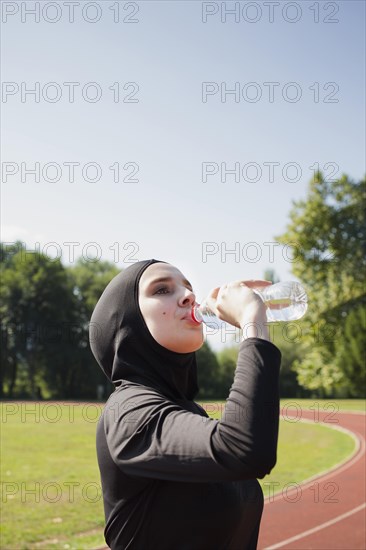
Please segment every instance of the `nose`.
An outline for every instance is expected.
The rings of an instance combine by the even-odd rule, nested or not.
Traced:
[[[183,295],[180,297],[179,301],[179,305],[182,307],[192,306],[195,304],[196,298],[194,292],[187,288],[185,288],[184,291]]]

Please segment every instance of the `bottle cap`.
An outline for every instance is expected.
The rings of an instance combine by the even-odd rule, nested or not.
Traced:
[[[203,321],[202,317],[199,310],[199,304],[194,305],[196,306],[192,306],[191,312],[191,316],[192,320],[199,324],[201,324]]]

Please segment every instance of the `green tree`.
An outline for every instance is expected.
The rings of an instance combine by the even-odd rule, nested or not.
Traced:
[[[221,392],[220,397],[227,399],[234,380],[235,371],[236,367],[238,354],[239,350],[239,345],[237,344],[233,346],[226,347],[217,354],[217,358],[219,363],[220,381],[220,388]]]
[[[104,261],[87,261],[81,258],[76,261],[75,266],[68,266],[67,270],[72,281],[73,289],[74,294],[78,297],[79,302],[82,303],[82,313],[88,321],[97,302],[105,288],[112,278],[117,275],[120,271],[114,264]]]
[[[77,300],[78,322],[80,328],[79,347],[82,351],[79,355],[82,368],[77,369],[74,379],[75,392],[77,390],[80,398],[82,396],[95,398],[97,385],[102,385],[104,388],[104,397],[108,396],[114,389],[113,383],[109,382],[100,368],[91,352],[89,344],[89,323],[92,313],[97,302],[107,285],[120,271],[115,265],[109,262],[103,262],[99,261],[88,262],[80,258],[75,265],[67,268],[69,278],[73,293]]]
[[[212,350],[207,342],[204,342],[203,346],[196,352],[198,376],[198,383],[200,390],[195,400],[204,399],[211,399],[220,397],[220,378],[219,365],[215,354]]]
[[[336,346],[336,363],[340,371],[344,374],[351,397],[365,397],[366,389],[366,359],[365,355],[366,345],[366,309],[364,303],[359,303],[354,309],[348,312],[344,325],[344,338],[338,340]]]
[[[271,341],[281,350],[281,366],[279,384],[281,397],[307,397],[309,394],[297,378],[295,367],[297,361],[301,360],[304,355],[304,342],[302,322],[301,321],[282,323],[284,322],[275,323],[271,323],[270,328],[270,335]]]
[[[14,256],[21,251],[26,251],[26,246],[24,242],[17,240],[19,241],[8,243],[4,242],[0,242],[0,267],[1,273],[7,268],[11,267],[13,260]]]
[[[364,275],[366,263],[365,248],[365,234],[366,228],[364,202],[366,186],[366,178],[356,183],[343,174],[338,181],[326,182],[319,171],[311,181],[306,199],[293,203],[286,232],[276,238],[279,242],[293,248],[292,273],[302,281],[308,293],[309,301],[309,309],[302,323],[304,338],[304,359],[296,361],[295,365],[300,383],[313,390],[318,389],[329,394],[344,391],[349,385],[350,370],[343,363],[336,360],[337,353],[336,349],[340,341],[349,338],[345,332],[345,322],[351,305],[362,301],[365,295],[364,282]]]
[[[1,272],[0,301],[1,323],[0,387],[1,395],[8,397],[39,397],[39,389],[43,392],[43,396],[49,398],[96,398],[96,386],[101,383],[108,389],[112,389],[90,351],[88,330],[90,316],[97,301],[108,283],[119,271],[114,264],[103,262],[86,262],[79,260],[75,266],[65,268],[58,259],[51,259],[41,253],[28,251],[23,243],[18,242],[8,246],[5,242],[1,244]]]
[[[303,352],[303,340],[302,335],[301,322],[293,322],[291,323],[271,323],[269,326],[270,339],[280,350],[282,355],[280,377],[280,393],[281,397],[305,397],[309,396],[310,392],[305,390],[299,383],[294,368],[295,361],[301,359]],[[228,396],[231,386],[233,382],[239,349],[239,345],[237,345],[225,348],[217,353],[220,371],[220,386],[223,392],[220,396],[224,398]]]
[[[48,367],[56,372],[61,362],[66,369],[63,359],[64,349],[60,343],[63,331],[76,322],[75,313],[75,304],[65,271],[59,259],[53,260],[42,254],[28,251],[23,247],[14,255],[7,259],[1,273],[1,299],[0,303],[1,317],[1,335],[4,348],[1,359],[3,391],[6,383],[7,395],[12,398],[15,391],[22,395],[29,395],[33,398],[37,397],[37,388],[42,386],[47,366],[46,361],[47,351],[56,340],[58,344],[58,354],[52,357],[52,364]],[[65,377],[61,376],[59,382],[61,387]]]

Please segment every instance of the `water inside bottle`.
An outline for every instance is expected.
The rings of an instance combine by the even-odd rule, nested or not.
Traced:
[[[292,281],[277,283],[260,290],[258,289],[253,289],[261,298],[266,306],[266,316],[268,322],[275,322],[279,321],[286,322],[300,319],[306,313],[308,305],[306,292],[300,283]],[[221,320],[215,316],[203,302],[200,307],[194,308],[194,317],[198,322],[202,322],[213,330],[224,327],[229,328],[231,325]]]
[[[271,322],[282,321],[282,322],[298,320],[306,313],[308,305],[306,292],[302,286],[296,282],[285,282],[267,287],[262,291],[258,292],[263,300],[267,308],[266,312],[268,321]]]

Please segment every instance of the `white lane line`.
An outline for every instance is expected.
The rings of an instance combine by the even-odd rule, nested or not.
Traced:
[[[290,543],[305,537],[316,532],[336,523],[360,511],[366,507],[366,502],[357,507],[335,518],[306,531],[300,534],[287,539],[271,546],[264,548],[264,550],[275,550]]]
[[[339,463],[334,465],[325,471],[319,472],[297,484],[304,490],[305,490],[316,480],[326,481],[329,478],[339,474],[349,468],[363,457],[366,451],[366,444],[365,440],[361,434],[340,426],[329,425],[320,421],[317,425],[322,425],[325,427],[346,433],[355,441],[355,447],[353,452]],[[268,505],[283,498],[282,489],[269,496],[265,497],[264,504]],[[290,489],[286,491],[286,497],[293,492],[298,491],[297,485],[293,490]],[[302,419],[299,422],[314,424],[314,420]]]

